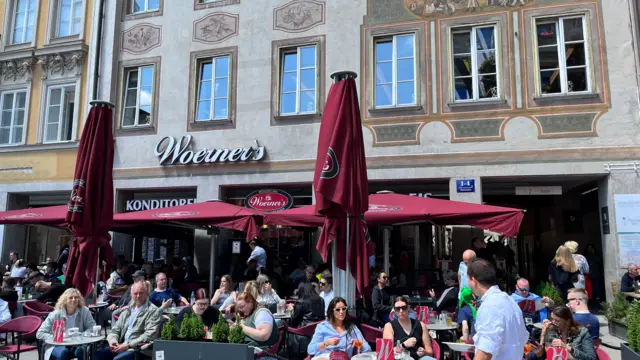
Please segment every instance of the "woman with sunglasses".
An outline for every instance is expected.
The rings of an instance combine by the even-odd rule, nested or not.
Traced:
[[[210,305],[208,295],[205,289],[201,288],[195,292],[195,301],[192,306],[188,306],[181,310],[179,314],[177,315],[175,321],[179,329],[182,321],[187,315],[191,316],[194,314],[202,321],[204,325],[210,328],[218,322],[219,311],[215,307]]]
[[[373,320],[381,326],[389,321],[389,315],[392,309],[391,303],[392,297],[387,291],[388,279],[388,275],[384,272],[380,272],[377,278],[377,282],[372,291],[371,299],[374,312],[373,316]]]
[[[597,360],[597,357],[592,339],[588,329],[580,326],[574,319],[571,310],[565,306],[557,306],[551,313],[551,321],[545,320],[542,326],[542,333],[539,346],[534,345],[531,352],[526,359],[546,359],[546,352],[545,345],[555,348],[562,348],[566,350],[568,355],[568,360]]]
[[[428,329],[424,323],[409,317],[410,307],[411,303],[409,299],[403,296],[399,296],[395,298],[394,311],[396,318],[384,326],[383,339],[392,340],[394,345],[400,342],[402,348],[408,350],[411,357],[416,360],[435,360]]]
[[[256,281],[258,288],[258,296],[257,301],[262,305],[267,308],[273,313],[277,311],[277,305],[281,300],[277,293],[272,287],[271,281],[267,275],[262,274],[257,277]]]
[[[313,360],[320,359],[329,359],[331,352],[345,352],[349,358],[353,355],[355,342],[362,343],[360,353],[372,351],[370,347],[357,327],[351,324],[348,317],[346,300],[340,297],[335,297],[329,304],[329,311],[327,315],[327,320],[319,324],[316,328],[310,344],[307,349],[308,354],[313,356]]]

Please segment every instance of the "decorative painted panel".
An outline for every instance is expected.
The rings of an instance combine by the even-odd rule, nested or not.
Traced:
[[[161,45],[162,39],[162,26],[144,23],[132,27],[122,32],[121,46],[121,50],[133,54],[143,54]]]
[[[371,126],[375,134],[375,141],[376,145],[383,145],[387,142],[403,142],[418,143],[417,134],[421,124],[419,123],[412,124],[383,125],[375,126]]]
[[[554,134],[585,133],[595,133],[595,121],[599,113],[581,113],[579,114],[545,115],[534,116],[541,126],[543,135]]]
[[[454,135],[454,140],[463,140],[471,138],[501,138],[501,126],[505,119],[506,118],[499,118],[497,119],[465,120],[451,121],[447,122],[453,127]]]
[[[274,9],[274,29],[294,33],[303,32],[325,23],[325,2],[306,0],[296,0]]]
[[[193,41],[209,44],[214,44],[222,42],[230,38],[230,37],[238,35],[239,25],[239,16],[240,15],[220,12],[216,12],[207,15],[195,21],[193,27]]]

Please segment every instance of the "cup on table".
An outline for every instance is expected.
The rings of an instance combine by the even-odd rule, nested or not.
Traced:
[[[285,313],[286,307],[286,301],[284,300],[280,300],[278,303],[277,308],[277,312],[278,314],[282,314]]]
[[[100,325],[95,325],[97,326],[93,326],[92,330],[92,334],[93,336],[97,336],[101,334],[100,333],[102,328]]]
[[[80,333],[79,328],[75,327],[73,328],[69,328],[67,331],[67,335],[70,337],[74,337],[80,335]]]

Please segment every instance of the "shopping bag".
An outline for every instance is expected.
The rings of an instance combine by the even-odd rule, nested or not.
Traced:
[[[568,356],[567,350],[562,348],[556,347],[551,347],[547,350],[546,355],[547,353],[546,359],[549,360],[567,360]]]
[[[376,339],[376,360],[394,360],[394,353],[393,344],[392,340],[388,339]]]
[[[54,320],[53,323],[53,341],[55,342],[62,343],[64,340],[65,324],[63,320]]]

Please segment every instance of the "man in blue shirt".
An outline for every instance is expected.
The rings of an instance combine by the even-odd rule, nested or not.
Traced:
[[[573,313],[574,319],[581,325],[588,329],[592,339],[599,339],[599,332],[600,324],[598,318],[594,315],[590,313],[588,306],[588,295],[585,289],[577,288],[568,290],[567,305]]]
[[[458,281],[460,292],[461,293],[464,288],[468,287],[467,268],[468,264],[476,259],[476,253],[472,250],[466,250],[462,256],[462,260],[459,265],[458,272]],[[459,296],[460,299],[460,293]]]
[[[162,273],[158,273],[156,276],[156,287],[149,298],[149,301],[156,306],[162,306],[164,301],[168,300],[172,300],[176,305],[181,302],[183,306],[189,304],[188,301],[173,289],[171,288],[167,288],[168,283],[166,274]]]
[[[525,319],[529,318],[534,322],[541,322],[547,319],[547,305],[548,307],[551,301],[547,298],[543,298],[531,292],[529,282],[526,278],[521,278],[517,280],[515,291],[511,296],[516,303],[520,305],[521,302],[528,300],[532,301],[532,306],[526,307],[524,309],[520,306]],[[535,301],[542,301],[546,305],[544,308],[536,310]]]

